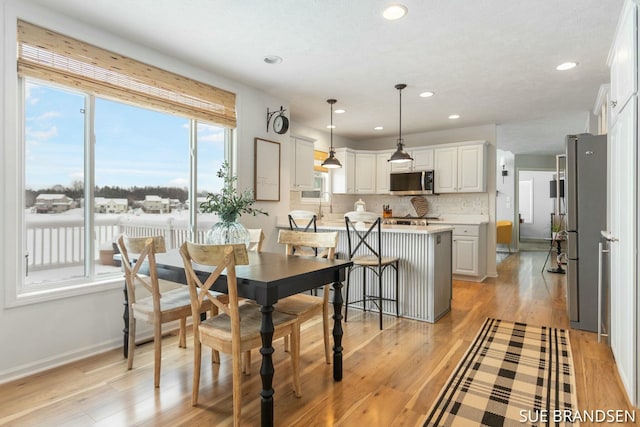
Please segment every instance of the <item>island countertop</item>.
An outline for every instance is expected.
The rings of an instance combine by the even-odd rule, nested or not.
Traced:
[[[436,224],[424,226],[413,225],[381,224],[381,233],[398,233],[421,234],[434,234],[453,230],[453,226],[446,224]],[[345,221],[331,220],[329,221],[317,221],[316,226],[317,230],[338,231],[344,231],[346,228]],[[277,227],[288,229],[290,224],[279,221],[278,220]]]

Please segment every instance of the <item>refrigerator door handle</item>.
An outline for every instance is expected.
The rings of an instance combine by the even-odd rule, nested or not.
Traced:
[[[577,241],[578,239],[578,235],[577,231],[567,230],[567,242],[566,251],[568,259],[578,259],[579,256],[578,251],[578,245]]]

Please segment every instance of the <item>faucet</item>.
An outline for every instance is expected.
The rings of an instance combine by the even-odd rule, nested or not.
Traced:
[[[325,194],[329,196],[329,213],[333,213],[332,208],[332,194],[329,192],[325,191],[320,193],[319,201],[318,214],[318,219],[321,220],[323,216],[322,211],[322,201]]]

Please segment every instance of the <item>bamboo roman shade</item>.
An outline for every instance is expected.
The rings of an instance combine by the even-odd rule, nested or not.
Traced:
[[[124,101],[169,113],[202,120],[231,128],[236,127],[235,94],[152,66],[26,22],[18,20],[18,75],[41,79],[76,88],[96,95]]]

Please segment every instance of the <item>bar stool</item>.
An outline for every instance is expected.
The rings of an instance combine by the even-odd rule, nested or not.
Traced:
[[[366,311],[367,303],[371,302],[378,307],[379,315],[379,328],[383,330],[382,307],[383,301],[395,302],[396,316],[399,317],[399,303],[398,299],[399,289],[399,257],[382,256],[381,218],[376,213],[368,212],[350,212],[344,215],[348,240],[348,256],[354,265],[348,269],[347,274],[344,321],[347,322],[348,305],[362,303],[363,310]],[[362,269],[362,299],[354,301],[349,301],[349,293],[351,272],[358,269]],[[389,266],[395,271],[395,297],[383,297],[383,275]],[[373,272],[377,277],[378,285],[377,294],[367,293],[366,275],[367,271]]]

